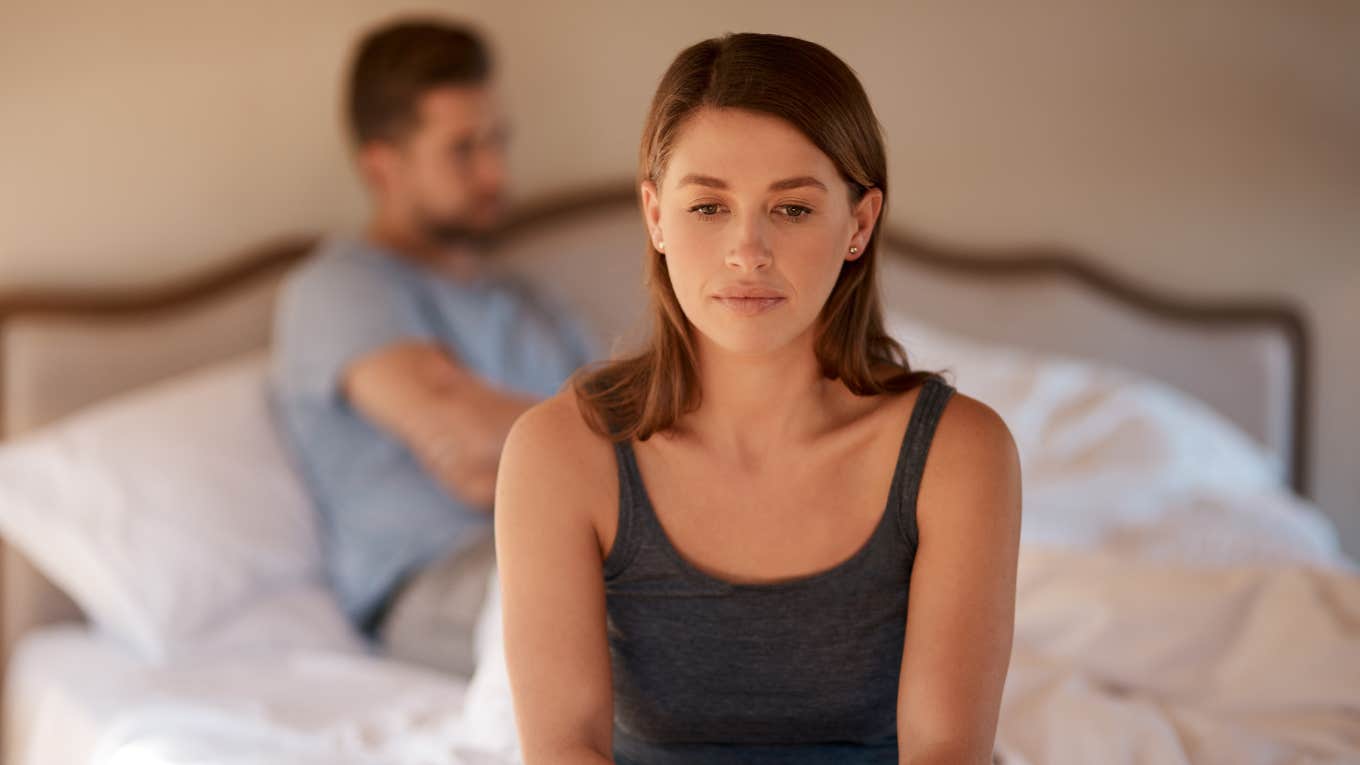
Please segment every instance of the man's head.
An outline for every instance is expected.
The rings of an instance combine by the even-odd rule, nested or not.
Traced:
[[[505,182],[507,128],[491,85],[491,62],[487,48],[477,34],[464,27],[433,20],[408,20],[387,24],[367,34],[360,43],[351,68],[346,108],[360,170],[386,225],[399,227],[406,238],[430,244],[456,244],[479,238],[493,227],[499,215]]]

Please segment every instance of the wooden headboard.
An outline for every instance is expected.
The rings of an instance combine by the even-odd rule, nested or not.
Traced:
[[[1296,492],[1308,494],[1309,335],[1301,314],[1285,303],[1263,300],[1205,301],[1165,294],[1099,268],[1073,251],[1038,246],[985,252],[954,247],[899,230],[887,230],[882,241],[882,278],[886,304],[930,323],[986,339],[1101,359],[1170,382],[1212,405],[1275,452]],[[316,245],[316,235],[282,237],[227,259],[227,266],[187,281],[134,290],[28,291],[0,293],[0,435],[18,436],[109,396],[268,344],[273,299],[280,277]],[[616,335],[636,322],[643,300],[640,254],[645,240],[633,185],[622,183],[540,199],[518,207],[501,232],[508,262],[575,303],[594,324]],[[0,588],[0,646],[7,661],[18,638],[37,625],[79,616],[77,609],[12,550],[4,549]]]

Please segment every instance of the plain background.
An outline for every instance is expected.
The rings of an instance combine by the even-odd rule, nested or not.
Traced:
[[[1348,552],[1360,555],[1360,150],[1360,3],[1348,2],[757,2],[453,2],[418,6],[384,1],[205,2],[0,0],[0,286],[131,286],[160,283],[201,270],[241,247],[284,232],[354,229],[365,212],[339,123],[340,85],[352,41],[360,31],[401,11],[431,11],[476,22],[497,46],[503,91],[514,120],[513,177],[517,196],[633,177],[642,117],[661,72],[682,46],[727,31],[770,31],[801,36],[827,45],[858,70],[886,130],[891,160],[891,223],[949,242],[984,245],[1057,243],[1077,248],[1124,277],[1190,297],[1282,297],[1303,305],[1316,333],[1313,494],[1340,527]]]

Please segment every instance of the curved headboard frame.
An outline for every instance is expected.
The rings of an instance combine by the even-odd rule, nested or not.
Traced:
[[[1057,277],[1076,282],[1135,311],[1165,321],[1208,329],[1228,330],[1262,326],[1280,333],[1288,349],[1288,376],[1290,393],[1286,477],[1291,488],[1300,496],[1310,496],[1309,440],[1311,433],[1311,334],[1303,313],[1294,304],[1273,298],[1217,300],[1191,298],[1167,293],[1102,268],[1073,249],[1056,246],[1009,247],[992,249],[952,247],[903,230],[886,230],[884,243],[891,251],[927,268],[995,281]]]
[[[1072,249],[1044,246],[996,248],[988,250],[947,245],[902,229],[884,228],[880,247],[886,252],[932,269],[990,281],[1057,277],[1075,281],[1134,310],[1167,321],[1205,328],[1269,327],[1281,333],[1288,345],[1290,389],[1289,451],[1286,468],[1288,482],[1299,495],[1309,495],[1308,445],[1311,428],[1311,337],[1305,318],[1295,306],[1278,300],[1202,300],[1170,295],[1099,267]],[[225,266],[184,281],[147,289],[125,290],[34,290],[0,293],[0,407],[4,401],[4,327],[12,317],[54,316],[88,318],[136,315],[143,317],[193,304],[232,291],[257,279],[278,274],[304,258],[317,244],[316,236],[297,235],[280,238],[249,250]],[[631,183],[615,183],[578,191],[541,197],[516,207],[501,228],[500,236],[508,237],[583,213],[637,204],[637,191]],[[0,437],[4,437],[4,413],[0,410]]]

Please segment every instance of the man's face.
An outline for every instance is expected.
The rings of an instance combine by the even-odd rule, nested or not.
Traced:
[[[410,234],[436,243],[455,244],[475,240],[489,232],[500,219],[506,176],[507,126],[493,90],[487,85],[436,88],[425,93],[418,102],[417,119],[412,129],[398,142],[382,145],[377,183],[387,202],[413,229]]]

